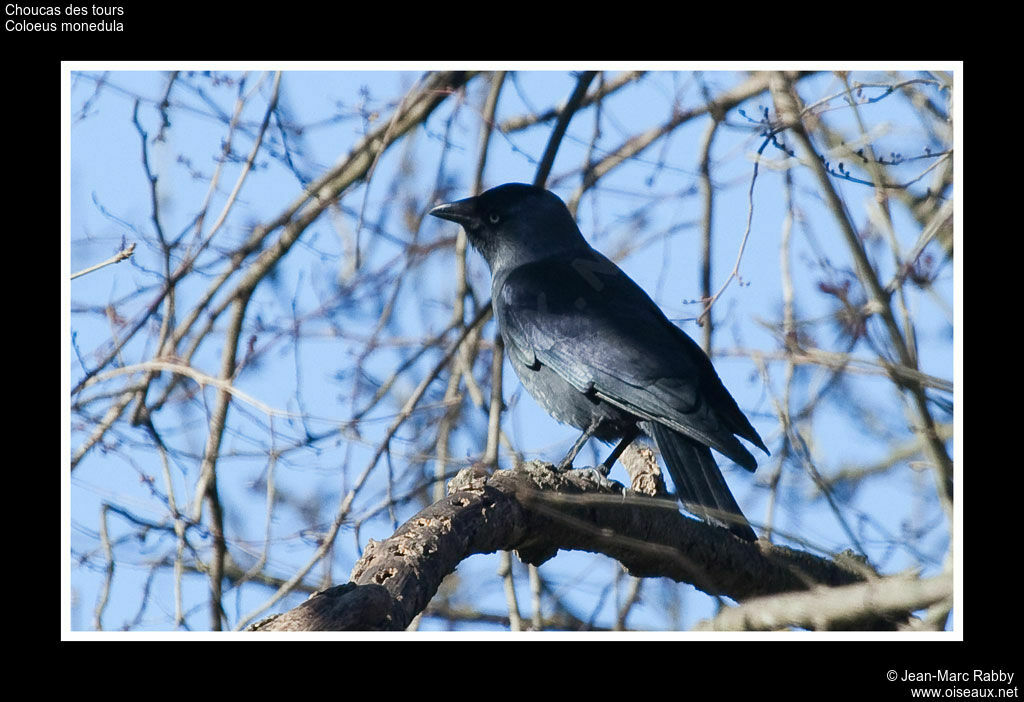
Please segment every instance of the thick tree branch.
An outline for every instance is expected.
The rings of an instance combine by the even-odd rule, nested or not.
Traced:
[[[555,472],[550,464],[534,461],[514,470],[499,470],[489,477],[480,467],[463,470],[449,484],[449,496],[419,512],[384,542],[371,541],[351,574],[351,582],[323,591],[293,610],[253,626],[254,630],[338,629],[342,628],[402,630],[425,608],[445,577],[468,555],[514,549],[525,563],[540,565],[562,549],[600,552],[615,558],[635,577],[666,577],[691,584],[709,594],[728,596],[737,600],[822,586],[834,587],[863,581],[873,576],[869,569],[850,557],[831,560],[765,542],[747,543],[724,530],[682,515],[674,500],[652,498],[624,489],[616,483],[601,487],[588,471]]]

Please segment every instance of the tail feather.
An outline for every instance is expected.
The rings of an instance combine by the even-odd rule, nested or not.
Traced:
[[[744,540],[753,541],[757,538],[731,493],[708,447],[656,422],[644,422],[641,427],[653,438],[662,454],[680,500],[687,509],[707,521],[723,527]]]

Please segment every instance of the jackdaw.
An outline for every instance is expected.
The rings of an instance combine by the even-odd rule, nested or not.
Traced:
[[[735,436],[748,440],[768,454],[768,449],[722,383],[704,351],[666,317],[646,293],[615,264],[588,244],[566,206],[554,193],[536,186],[510,182],[469,198],[437,206],[429,214],[463,225],[471,244],[485,257],[492,275],[492,306],[511,364],[526,389],[554,419],[584,431],[560,466],[571,467],[573,458],[591,436],[618,445],[599,470],[605,476],[618,456],[641,432],[654,440],[663,457],[681,502],[691,512],[751,542],[757,538],[734,499],[712,455],[710,447],[752,472],[757,461]]]

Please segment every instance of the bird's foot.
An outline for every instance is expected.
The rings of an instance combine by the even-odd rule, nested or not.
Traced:
[[[557,473],[564,473],[571,470],[587,476],[591,480],[606,489],[616,490],[620,485],[615,481],[609,480],[607,477],[610,471],[610,466],[602,464],[595,467],[575,468],[572,464],[572,457],[568,456],[559,463],[552,466]]]
[[[611,490],[617,490],[621,488],[624,490],[617,482],[608,479],[608,470],[603,466],[588,468],[582,468],[574,469],[586,475],[594,482],[595,482],[603,488]]]

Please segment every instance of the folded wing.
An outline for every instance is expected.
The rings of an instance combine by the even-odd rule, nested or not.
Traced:
[[[496,307],[507,348],[529,367],[539,362],[554,371],[581,392],[590,393],[641,418],[663,424],[719,452],[753,472],[757,461],[736,438],[737,434],[767,452],[767,448],[721,382],[709,359],[695,342],[668,320],[644,291],[602,254],[591,250],[569,261],[546,259],[514,268],[495,289],[502,301]]]

